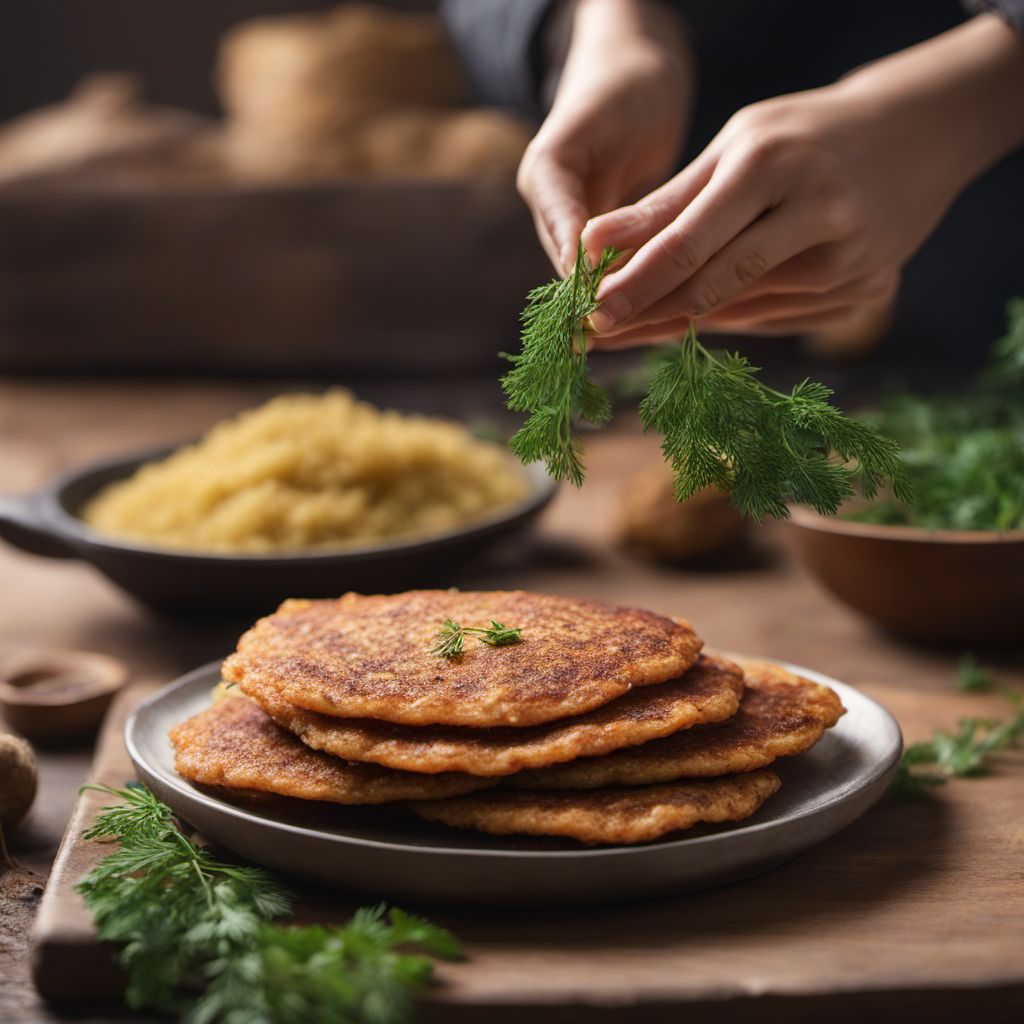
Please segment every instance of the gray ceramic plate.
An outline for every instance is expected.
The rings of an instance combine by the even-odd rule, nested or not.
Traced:
[[[851,687],[798,665],[785,667],[837,690],[848,712],[810,753],[775,764],[784,785],[757,814],[740,825],[685,833],[652,844],[591,849],[564,842],[508,839],[421,822],[396,809],[327,807],[286,800],[261,806],[236,804],[195,787],[175,774],[168,729],[208,705],[211,689],[219,679],[219,663],[212,663],[181,678],[142,703],[126,724],[126,744],[141,779],[179,815],[212,840],[253,861],[298,877],[388,898],[485,904],[595,904],[709,887],[767,871],[850,824],[881,797],[895,770],[903,744],[898,724],[886,710]]]

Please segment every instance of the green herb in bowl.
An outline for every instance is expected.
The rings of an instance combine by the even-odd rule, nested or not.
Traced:
[[[988,366],[965,394],[924,397],[912,394],[892,395],[869,419],[879,430],[899,443],[902,459],[915,494],[915,502],[907,506],[889,495],[845,513],[845,518],[862,523],[915,526],[933,529],[1005,531],[1024,528],[1024,297],[1008,303],[1008,334],[994,345]]]

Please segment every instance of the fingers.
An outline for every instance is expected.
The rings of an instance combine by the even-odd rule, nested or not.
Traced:
[[[721,171],[721,163],[708,183],[669,225],[642,246],[623,268],[605,279],[597,295],[602,305],[592,316],[595,329],[606,334],[616,326],[638,321],[657,302],[691,279],[731,242],[766,211],[774,186],[742,172]],[[757,264],[745,262],[743,272],[748,274],[763,270]],[[703,301],[697,304],[702,309],[709,305]],[[693,312],[679,308],[677,314]]]
[[[789,335],[841,325],[871,309],[883,309],[890,304],[898,291],[899,273],[884,272],[858,279],[828,292],[784,293],[762,296],[733,303],[699,320],[698,327],[701,332],[765,335]],[[636,326],[610,336],[594,336],[591,341],[596,349],[613,350],[682,337],[689,328],[691,317],[678,315],[664,320]]]
[[[539,238],[554,266],[564,276],[575,263],[578,240],[588,216],[584,186],[578,174],[571,170],[549,153],[524,158],[517,181],[520,193],[530,208]]]
[[[583,244],[592,262],[596,261],[605,248],[613,247],[621,251],[637,249],[670,224],[681,210],[688,206],[708,183],[714,168],[714,158],[709,154],[705,153],[668,182],[632,204],[594,218],[588,222],[583,232]]]
[[[626,323],[627,328],[682,317],[691,319],[705,316],[725,306],[740,293],[744,293],[773,269],[805,249],[816,240],[819,228],[812,209],[798,206],[792,214],[784,207],[763,216],[728,244],[688,281]]]
[[[894,272],[886,272],[859,278],[827,292],[785,292],[742,299],[727,305],[701,320],[701,325],[707,329],[756,331],[759,324],[772,321],[785,320],[856,306],[884,306],[890,303],[898,291],[899,275]]]
[[[719,329],[726,333],[746,333],[764,336],[788,336],[805,334],[826,328],[835,327],[846,323],[859,315],[864,307],[846,305],[818,312],[767,320],[760,320],[755,325],[742,329],[734,326]]]
[[[593,335],[588,339],[593,348],[605,351],[613,351],[630,348],[657,342],[681,339],[688,331],[691,321],[683,316],[670,320],[631,328],[613,336]]]

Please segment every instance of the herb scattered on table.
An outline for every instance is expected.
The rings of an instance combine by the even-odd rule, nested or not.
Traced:
[[[847,418],[829,402],[832,392],[826,386],[806,380],[787,394],[769,388],[757,378],[757,368],[737,354],[714,352],[702,346],[692,325],[686,337],[660,356],[639,409],[645,429],[662,433],[664,454],[675,474],[675,495],[680,502],[710,484],[731,496],[734,506],[753,519],[788,516],[787,501],[807,502],[822,514],[833,514],[855,491],[855,483],[869,499],[886,483],[898,500],[910,500],[910,490],[896,444],[868,424]],[[509,445],[524,462],[543,460],[552,476],[580,485],[584,475],[581,444],[572,431],[576,418],[601,426],[611,417],[608,395],[587,377],[585,318],[595,309],[599,281],[619,255],[608,249],[592,268],[581,246],[571,275],[531,291],[523,316],[522,349],[503,381],[510,409],[531,414]]]
[[[965,653],[961,658],[958,664],[956,685],[958,690],[965,692],[990,692],[994,687],[994,680],[991,671],[985,666],[979,663],[976,657],[970,653]]]
[[[910,745],[904,752],[892,784],[892,790],[897,796],[910,797],[922,796],[929,788],[945,783],[950,777],[975,777],[987,774],[992,756],[1015,746],[1024,734],[1024,695],[1008,690],[1002,692],[1015,711],[1010,718],[998,719],[972,717],[960,719],[955,732],[936,730],[931,739]],[[985,672],[986,686],[963,686],[963,667],[970,655],[961,660],[958,688],[970,690],[992,689],[992,677]],[[978,669],[977,663],[971,659],[972,672]],[[972,676],[972,685],[980,677]]]
[[[464,627],[451,618],[446,618],[436,636],[430,652],[440,658],[450,660],[463,656],[466,638],[474,638],[487,645],[496,647],[513,645],[522,642],[522,627],[508,627],[492,619],[489,627]]]
[[[847,514],[847,519],[887,525],[912,525],[931,529],[980,530],[1024,529],[1024,297],[1007,304],[1008,333],[993,346],[987,367],[964,394],[923,396],[907,393],[892,394],[869,416],[871,422],[898,443],[916,500],[912,506],[900,504],[887,496]]]
[[[350,1024],[400,1024],[410,1019],[416,993],[430,982],[433,966],[429,957],[407,951],[414,946],[447,960],[460,957],[458,941],[446,930],[394,908],[361,908],[343,927],[287,926],[271,923],[290,909],[291,897],[262,869],[221,862],[189,839],[177,826],[169,808],[143,787],[121,790],[92,786],[124,801],[104,808],[85,838],[120,840],[119,849],[106,857],[77,887],[94,917],[100,939],[123,945],[118,958],[128,974],[126,1001],[134,1008],[148,1007],[178,1013],[190,1024],[295,1024],[329,1020]]]

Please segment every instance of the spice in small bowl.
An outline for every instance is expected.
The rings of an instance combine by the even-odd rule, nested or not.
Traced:
[[[9,726],[31,740],[46,743],[83,735],[98,725],[117,690],[124,685],[128,677],[127,667],[118,660],[98,653],[81,651],[23,651],[9,657],[0,666],[0,707]]]

